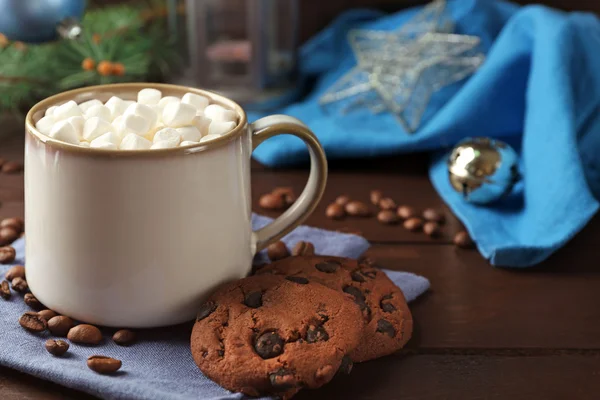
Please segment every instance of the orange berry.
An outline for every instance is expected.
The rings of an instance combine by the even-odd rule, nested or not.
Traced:
[[[101,36],[98,34],[96,33],[92,35],[92,41],[96,44],[100,43],[101,39]]]
[[[95,69],[96,65],[95,61],[91,58],[87,57],[89,58],[85,58],[82,62],[82,68],[87,71],[90,71]]]
[[[125,74],[125,66],[121,63],[114,63],[112,66],[112,73],[113,75],[122,76]]]
[[[19,41],[15,41],[13,44],[15,48],[16,49],[20,51],[24,51],[28,48],[27,47],[24,42]]]
[[[4,34],[0,33],[0,48],[4,48],[5,47],[9,44],[9,40],[8,39]]]
[[[99,74],[103,76],[107,76],[111,74],[113,66],[111,62],[107,61],[100,61],[102,62],[98,63],[97,70]]]

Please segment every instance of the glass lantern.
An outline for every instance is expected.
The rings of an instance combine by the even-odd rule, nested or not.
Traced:
[[[178,82],[215,91],[243,104],[246,108],[260,110],[278,107],[293,101],[297,94],[296,75],[296,51],[298,44],[298,0],[181,0],[170,3],[171,13],[183,8],[185,15],[185,29],[182,29],[181,22],[172,17],[171,21],[172,29],[179,39],[184,42],[187,53],[187,70]]]

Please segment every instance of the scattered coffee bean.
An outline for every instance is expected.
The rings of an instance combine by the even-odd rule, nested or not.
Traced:
[[[8,227],[12,228],[20,233],[23,232],[24,228],[24,223],[23,219],[15,217],[11,218],[7,218],[0,221],[0,228],[4,228]]]
[[[123,363],[120,360],[105,356],[97,355],[92,355],[87,360],[87,366],[95,372],[102,374],[110,374],[114,373],[120,369]]]
[[[345,215],[345,211],[343,206],[337,203],[331,203],[326,209],[326,216],[331,219],[342,219]]]
[[[416,214],[415,209],[409,206],[403,205],[399,207],[398,206],[397,213],[398,217],[405,220],[414,217]]]
[[[48,329],[53,335],[62,337],[66,337],[69,332],[75,325],[74,321],[70,318],[66,316],[54,316],[48,320],[47,325],[48,325]]]
[[[336,198],[335,203],[341,205],[341,206],[345,206],[350,202],[350,198],[349,197],[345,195],[341,195]]]
[[[440,223],[440,224],[444,222],[445,218],[444,215],[437,210],[435,209],[430,208],[425,210],[424,210],[422,215],[425,220],[428,221]]]
[[[276,187],[272,192],[273,195],[282,197],[286,208],[290,206],[296,201],[297,197],[291,187]]]
[[[320,271],[326,273],[333,273],[337,271],[340,267],[340,263],[331,261],[325,261],[327,262],[322,262],[315,265],[315,268]]]
[[[406,229],[413,232],[419,231],[422,227],[423,226],[423,222],[420,218],[414,217],[406,220],[405,220],[403,225],[405,229]]]
[[[123,329],[119,330],[114,334],[112,338],[115,343],[122,346],[128,346],[133,344],[136,340],[136,333],[133,331],[126,329]]]
[[[338,374],[342,374],[349,375],[353,367],[353,362],[350,356],[349,355],[345,355],[342,359],[341,364],[338,370]]]
[[[309,282],[307,278],[296,276],[287,276],[285,279],[292,282],[300,284],[308,284]]]
[[[267,251],[268,256],[271,261],[275,261],[283,259],[290,256],[290,252],[285,243],[281,241],[278,241],[268,246]]]
[[[37,314],[43,318],[47,321],[51,319],[53,317],[57,315],[57,313],[52,310],[46,309],[38,312]]]
[[[24,296],[24,300],[25,304],[34,310],[38,311],[44,308],[43,304],[31,293],[26,293]]]
[[[311,242],[303,241],[298,241],[292,250],[292,255],[295,256],[311,256],[315,255],[315,250],[314,246]]]
[[[7,245],[12,243],[17,239],[18,239],[20,232],[16,231],[14,228],[10,227],[6,227],[4,228],[0,228],[0,244],[5,245]]]
[[[428,221],[430,222],[426,222],[423,226],[423,232],[427,235],[432,237],[436,237],[440,236],[441,232],[440,225],[436,222]]]
[[[399,219],[394,211],[390,210],[383,210],[378,213],[377,218],[380,223],[389,225],[392,224],[396,224],[399,220]]]
[[[18,277],[16,278],[15,278],[11,281],[12,289],[18,292],[23,293],[24,293],[28,290],[28,286],[27,281],[22,278]]]
[[[20,325],[27,330],[33,332],[41,332],[47,329],[47,321],[36,313],[34,312],[26,312],[20,317],[19,322]]]
[[[214,312],[217,308],[217,304],[213,301],[209,301],[207,302],[206,302],[201,306],[196,318],[197,323],[198,322],[206,318]]]
[[[254,309],[258,308],[262,306],[262,292],[260,291],[256,291],[250,293],[245,296],[244,303],[247,306]]]
[[[397,206],[394,200],[388,197],[386,198],[382,198],[379,203],[378,206],[383,210],[396,210]]]
[[[329,336],[325,329],[322,325],[309,325],[307,329],[306,336],[306,343],[314,343],[320,341],[327,341],[329,338]]]
[[[82,324],[74,327],[69,330],[67,337],[71,342],[76,343],[95,345],[99,344],[102,340],[102,335],[99,329],[92,325],[86,324]]]
[[[10,290],[9,283],[5,280],[0,283],[0,297],[1,297],[5,300],[6,300],[10,299],[12,294]]]
[[[269,378],[271,385],[275,390],[280,391],[285,391],[295,387],[299,384],[298,383],[293,373],[283,368],[281,368],[273,373],[269,373]]]
[[[393,325],[389,322],[383,319],[379,319],[377,323],[377,327],[376,332],[386,334],[392,338],[396,337],[396,330]]]
[[[373,205],[378,206],[381,199],[382,199],[383,195],[381,191],[377,190],[372,190],[370,193],[370,200]]]
[[[474,243],[469,234],[465,231],[459,231],[454,237],[453,241],[455,245],[461,248],[468,249],[474,247]]]
[[[16,252],[15,254],[15,249],[11,246],[2,246],[4,247],[0,247],[0,264],[7,264],[13,262],[15,258]]]
[[[12,281],[14,279],[18,277],[21,278],[25,278],[25,270],[24,266],[20,265],[19,265],[11,267],[7,272],[6,271],[5,277],[8,281]]]
[[[69,344],[66,342],[62,340],[48,339],[45,343],[45,347],[47,351],[51,354],[55,356],[61,356],[65,354],[69,348]]]
[[[276,195],[269,193],[260,197],[259,202],[259,206],[264,209],[271,210],[280,210],[284,209],[286,204],[284,199],[281,195]]]
[[[4,163],[1,168],[2,172],[3,172],[7,174],[12,174],[20,172],[23,168],[23,164],[22,164],[18,162],[13,162],[9,161]]]
[[[264,333],[257,338],[255,344],[255,351],[260,357],[264,359],[268,359],[273,358],[279,355],[283,352],[284,340],[275,332],[272,331]]]
[[[345,205],[345,210],[347,214],[351,216],[362,217],[367,217],[371,215],[369,208],[365,203],[358,201],[351,201]]]

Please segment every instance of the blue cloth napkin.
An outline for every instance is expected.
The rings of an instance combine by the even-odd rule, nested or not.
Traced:
[[[18,317],[28,310],[21,296],[15,292],[9,301],[0,300],[0,364],[65,386],[92,394],[101,398],[134,400],[138,399],[171,400],[203,399],[208,400],[243,399],[243,395],[229,392],[205,377],[194,364],[189,348],[189,340],[192,324],[185,324],[162,329],[143,330],[138,333],[138,343],[126,348],[115,345],[110,338],[111,331],[104,331],[104,344],[91,347],[72,344],[66,357],[53,357],[44,350],[44,341],[51,337],[47,334],[30,334],[18,325]],[[290,247],[300,240],[308,240],[313,242],[318,253],[356,258],[368,248],[368,244],[362,237],[326,231],[302,226],[290,233],[284,240]],[[408,301],[413,300],[429,288],[428,279],[410,273],[386,271],[390,277],[404,292]],[[86,358],[95,354],[111,356],[122,360],[124,366],[116,376],[104,376],[96,374],[86,367]],[[17,264],[24,264],[24,241],[20,239],[13,244],[17,252]],[[254,228],[265,225],[270,219],[256,216],[254,220]],[[1,278],[10,266],[0,265]],[[258,262],[264,261],[265,257],[262,253],[258,258]]]
[[[448,9],[459,33],[481,37],[481,51],[487,55],[485,63],[471,78],[443,89],[432,97],[420,129],[413,135],[406,134],[391,115],[372,115],[368,110],[358,110],[344,116],[325,112],[318,106],[318,99],[338,78],[357,63],[347,43],[347,33],[351,28],[395,30],[422,9],[418,8],[386,16],[374,11],[355,10],[344,15],[306,44],[300,52],[302,78],[316,80],[315,86],[303,101],[277,111],[299,118],[316,132],[329,158],[379,156],[415,151],[437,151],[431,166],[430,177],[439,193],[463,222],[475,240],[481,253],[495,265],[517,267],[530,266],[543,260],[573,237],[597,211],[600,189],[600,122],[600,21],[590,13],[567,13],[536,5],[522,7],[504,1],[482,0],[449,0]],[[468,204],[449,186],[445,164],[448,149],[462,139],[471,136],[488,136],[506,141],[520,152],[523,181],[512,196],[496,204],[479,206]],[[301,141],[287,136],[279,136],[263,143],[253,154],[258,160],[271,167],[306,161],[307,153]],[[253,120],[261,115],[251,114]]]

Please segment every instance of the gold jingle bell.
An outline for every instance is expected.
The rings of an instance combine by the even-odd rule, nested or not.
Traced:
[[[511,191],[514,185],[520,178],[518,167],[518,155],[509,145],[501,141],[485,137],[478,137],[465,139],[455,146],[447,162],[450,182],[453,188],[458,192],[469,202],[477,204],[486,204],[496,201]]]

